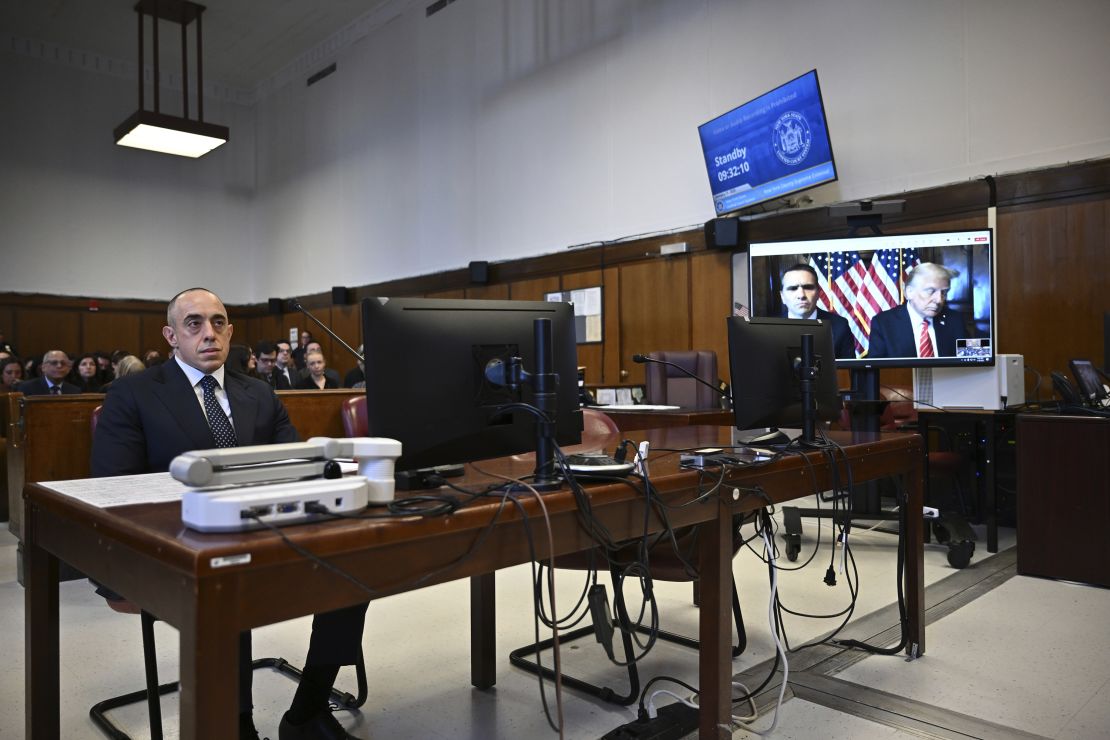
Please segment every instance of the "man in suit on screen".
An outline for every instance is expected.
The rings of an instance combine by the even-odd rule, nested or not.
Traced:
[[[955,357],[957,339],[975,337],[975,333],[963,314],[949,309],[946,304],[952,278],[960,273],[935,263],[923,262],[912,268],[905,286],[905,303],[876,314],[871,322],[868,358],[908,358]]]
[[[836,358],[855,359],[854,339],[847,321],[844,317],[818,308],[816,303],[819,288],[817,273],[811,265],[799,263],[786,270],[782,276],[780,296],[785,309],[787,318],[798,319],[818,319],[831,325],[834,353]]]
[[[194,288],[181,292],[169,302],[163,335],[174,351],[172,359],[141,373],[116,380],[106,397],[93,440],[91,467],[94,477],[166,471],[174,457],[189,450],[298,441],[298,436],[273,388],[264,381],[224,368],[233,329],[221,300],[209,290]],[[315,615],[304,675],[291,707],[280,722],[279,740],[350,738],[328,710],[328,695],[341,665],[354,664],[359,656],[366,604]],[[240,738],[258,739],[252,716],[250,631],[242,633],[240,644]]]

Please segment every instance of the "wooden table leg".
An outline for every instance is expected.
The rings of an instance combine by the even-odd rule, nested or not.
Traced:
[[[210,740],[214,738],[234,738],[238,736],[239,692],[239,636],[229,616],[235,612],[226,599],[218,600],[202,590],[198,593],[195,589],[196,602],[188,623],[182,625],[180,631],[180,736],[182,740]]]
[[[59,620],[58,559],[34,543],[34,512],[29,510],[25,519],[27,539],[24,543],[25,601],[25,737],[31,740],[56,740],[60,737]]]
[[[496,681],[496,670],[495,666],[496,654],[495,643],[496,621],[495,596],[495,572],[470,577],[471,621],[471,645],[472,685],[481,689],[493,688]]]
[[[698,537],[700,570],[699,653],[699,737],[703,740],[718,740],[731,737],[730,721],[731,711],[731,633],[732,559],[731,512],[719,501],[717,518],[700,526]]]

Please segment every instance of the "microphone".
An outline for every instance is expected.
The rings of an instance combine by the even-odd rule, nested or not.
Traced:
[[[710,388],[719,395],[725,398],[732,404],[732,398],[730,394],[723,391],[721,389],[699,377],[692,372],[681,366],[672,362],[654,358],[641,354],[632,354],[632,360],[639,364],[652,363],[656,363],[672,367],[698,382]]]
[[[325,331],[328,335],[340,344],[352,355],[360,362],[364,362],[364,356],[350,346],[331,329],[305,309],[297,298],[291,298],[286,301],[287,308],[299,311],[309,318]]]

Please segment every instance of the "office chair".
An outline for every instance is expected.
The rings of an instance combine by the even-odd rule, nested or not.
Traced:
[[[344,401],[341,407],[341,416],[345,437],[368,437],[368,424],[366,396],[360,394]]]
[[[612,417],[599,410],[592,408],[586,407],[581,409],[583,421],[583,427],[582,434],[583,438],[589,436],[594,437],[621,434],[621,430]]]
[[[720,394],[712,390],[718,383],[716,352],[709,350],[692,350],[688,351],[655,351],[646,356],[651,360],[659,360],[675,364],[705,381],[710,387],[698,382],[674,367],[654,362],[646,362],[646,403],[671,405],[699,409],[720,409]]]
[[[629,689],[626,694],[620,694],[608,687],[603,687],[563,673],[563,684],[596,696],[605,701],[622,705],[632,704],[638,699],[640,688],[637,664],[631,661],[635,654],[630,631],[648,632],[646,628],[634,626],[621,600],[616,600],[616,619],[613,625],[619,628],[624,651],[623,662],[627,662]],[[698,583],[688,571],[683,561],[692,562],[696,559],[698,527],[687,527],[676,531],[677,552],[667,540],[654,546],[649,553],[650,572],[653,580]],[[614,591],[621,581],[621,569],[607,560],[602,550],[594,549],[558,557],[555,564],[558,569],[589,571],[608,565]],[[551,638],[513,650],[510,654],[511,664],[534,674],[540,674],[549,679],[554,679],[553,671],[534,662],[535,651],[551,649],[553,642]],[[620,435],[620,430],[610,416],[594,409],[583,409],[583,436]],[[746,647],[746,633],[734,579],[732,596],[734,620],[737,632],[737,642],[732,649],[733,657],[740,655]],[[700,646],[696,640],[659,629],[658,638],[696,649]],[[590,625],[560,634],[560,644],[564,645],[594,632],[594,627]],[[637,557],[638,542],[630,542],[614,558],[619,562],[629,562]],[[734,555],[744,543],[739,530],[742,517],[734,519],[733,550]]]
[[[118,727],[107,715],[109,711],[146,700],[148,707],[151,740],[163,740],[160,696],[179,690],[179,681],[160,684],[158,680],[154,626],[158,617],[124,600],[105,599],[114,612],[140,614],[146,688],[100,701],[92,706],[89,711],[90,717],[96,726],[113,740],[130,740],[130,736]],[[361,707],[368,697],[368,687],[364,660],[361,651],[355,667],[359,692],[357,696],[332,688],[331,697],[340,707],[352,710]],[[270,657],[252,660],[252,670],[270,668],[299,682],[303,672],[280,657]],[[90,423],[91,429],[94,434],[103,406],[97,406],[93,411]]]

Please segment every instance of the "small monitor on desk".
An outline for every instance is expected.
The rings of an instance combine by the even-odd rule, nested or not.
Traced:
[[[568,303],[533,301],[424,299],[420,298],[370,298],[362,301],[368,430],[368,436],[399,439],[403,451],[396,464],[397,470],[411,470],[499,457],[536,449],[536,417],[515,404],[534,404],[535,392],[525,385],[516,390],[491,382],[485,371],[491,361],[520,357],[525,371],[535,373],[539,356],[534,343],[534,319],[542,318],[551,320],[552,370],[558,377],[555,417],[555,439],[561,446],[580,443],[582,424],[577,387],[577,356],[572,309]]]
[[[727,319],[732,392],[736,427],[741,430],[771,427],[800,427],[803,421],[802,387],[800,373],[803,334],[812,334],[816,372],[813,382],[813,406],[817,419],[832,420],[839,415],[840,405],[830,326],[822,321],[795,319],[732,317]]]

